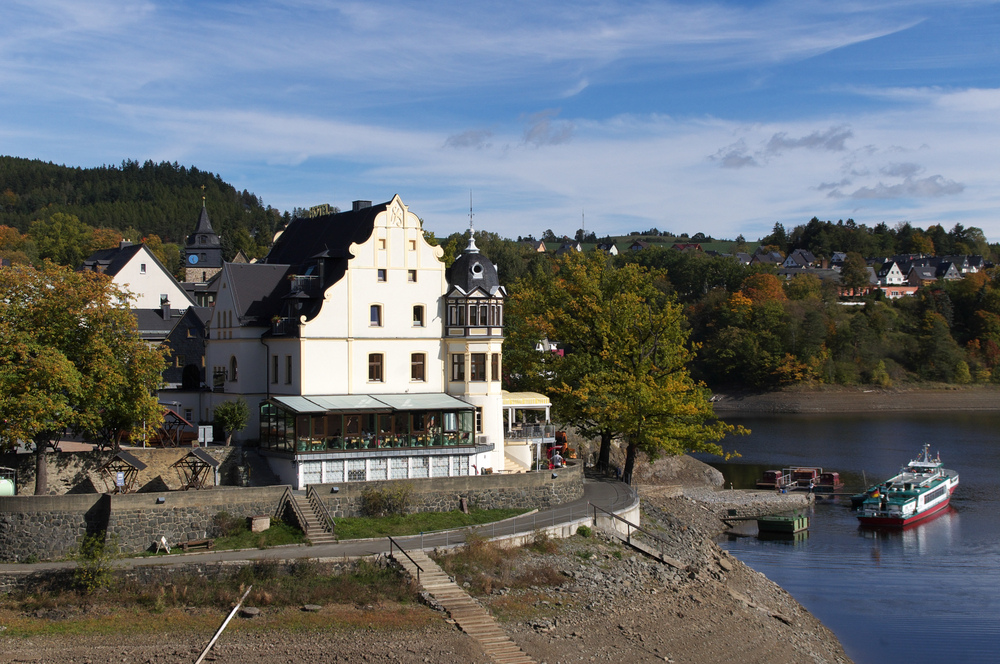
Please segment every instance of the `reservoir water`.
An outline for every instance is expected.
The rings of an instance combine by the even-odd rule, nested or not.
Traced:
[[[742,455],[729,463],[717,463],[717,457],[699,457],[723,471],[727,487],[751,488],[764,470],[796,465],[823,466],[824,470],[840,472],[849,492],[891,477],[919,452],[924,442],[930,442],[932,454],[939,452],[945,467],[959,471],[960,483],[947,512],[927,522],[901,530],[860,528],[848,498],[821,499],[810,510],[811,526],[807,536],[797,541],[766,541],[755,538],[727,538],[719,543],[736,557],[782,586],[838,636],[849,656],[859,664],[1000,663],[1000,414],[937,413],[925,414],[726,417],[726,422],[744,424],[753,434],[725,441]]]

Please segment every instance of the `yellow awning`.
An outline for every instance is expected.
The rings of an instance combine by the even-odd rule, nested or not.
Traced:
[[[503,407],[550,407],[551,403],[548,397],[542,394],[534,392],[518,392],[512,393],[505,390],[502,393],[502,401]]]

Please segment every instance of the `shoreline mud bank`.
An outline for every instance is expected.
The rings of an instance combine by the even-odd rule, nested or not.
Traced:
[[[963,411],[976,412],[1000,412],[1000,389],[992,386],[958,387],[948,388],[918,388],[891,390],[869,389],[835,389],[795,390],[761,393],[717,393],[713,403],[716,413],[722,416],[729,414],[771,414],[921,412]]]

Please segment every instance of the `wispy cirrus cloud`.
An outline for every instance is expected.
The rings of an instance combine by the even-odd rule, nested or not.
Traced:
[[[829,192],[828,196],[832,198],[848,198],[856,200],[868,200],[879,199],[884,200],[918,198],[930,198],[961,194],[966,189],[964,184],[946,179],[940,175],[935,175],[924,178],[905,177],[902,182],[894,184],[887,184],[880,182],[873,186],[861,187],[850,193],[845,194],[836,189]]]
[[[449,136],[445,141],[444,146],[454,148],[473,148],[480,149],[487,148],[491,146],[489,139],[493,136],[493,132],[489,130],[468,130],[463,132]]]

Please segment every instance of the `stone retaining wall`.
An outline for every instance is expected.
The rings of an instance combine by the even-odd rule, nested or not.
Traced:
[[[361,516],[361,497],[364,490],[373,487],[390,489],[408,484],[412,489],[408,512],[432,512],[456,510],[460,508],[460,499],[465,498],[471,508],[488,509],[540,509],[572,501],[583,496],[583,464],[575,464],[555,471],[500,475],[428,478],[359,483],[319,484],[311,485],[334,518]]]
[[[0,559],[20,561],[35,559],[41,560],[66,557],[84,536],[105,530],[108,510],[108,496],[101,494],[82,494],[57,496],[16,496],[0,498]]]
[[[110,510],[107,526],[108,537],[117,536],[121,550],[127,552],[144,551],[155,545],[162,535],[171,547],[183,541],[219,536],[219,532],[213,522],[215,515],[222,511],[241,518],[259,515],[282,516],[279,512],[282,508],[281,498],[286,490],[285,486],[247,488],[219,487],[211,490],[115,495],[110,496]],[[164,498],[162,505],[157,503],[158,498]]]
[[[266,487],[220,487],[194,491],[167,491],[119,495],[97,494],[70,494],[58,496],[17,496],[0,499],[0,560],[17,561],[66,558],[86,535],[106,531],[109,536],[117,536],[121,552],[135,553],[151,549],[162,535],[172,547],[182,541],[218,536],[213,521],[214,515],[224,511],[236,517],[263,515],[290,519],[282,500],[286,487],[279,485]],[[458,510],[461,498],[466,498],[470,506],[484,509],[505,508],[543,508],[575,500],[583,495],[582,464],[557,470],[555,478],[548,472],[502,475],[415,479],[313,486],[335,518],[360,515],[361,494],[366,487],[408,484],[411,488],[410,512]]]

